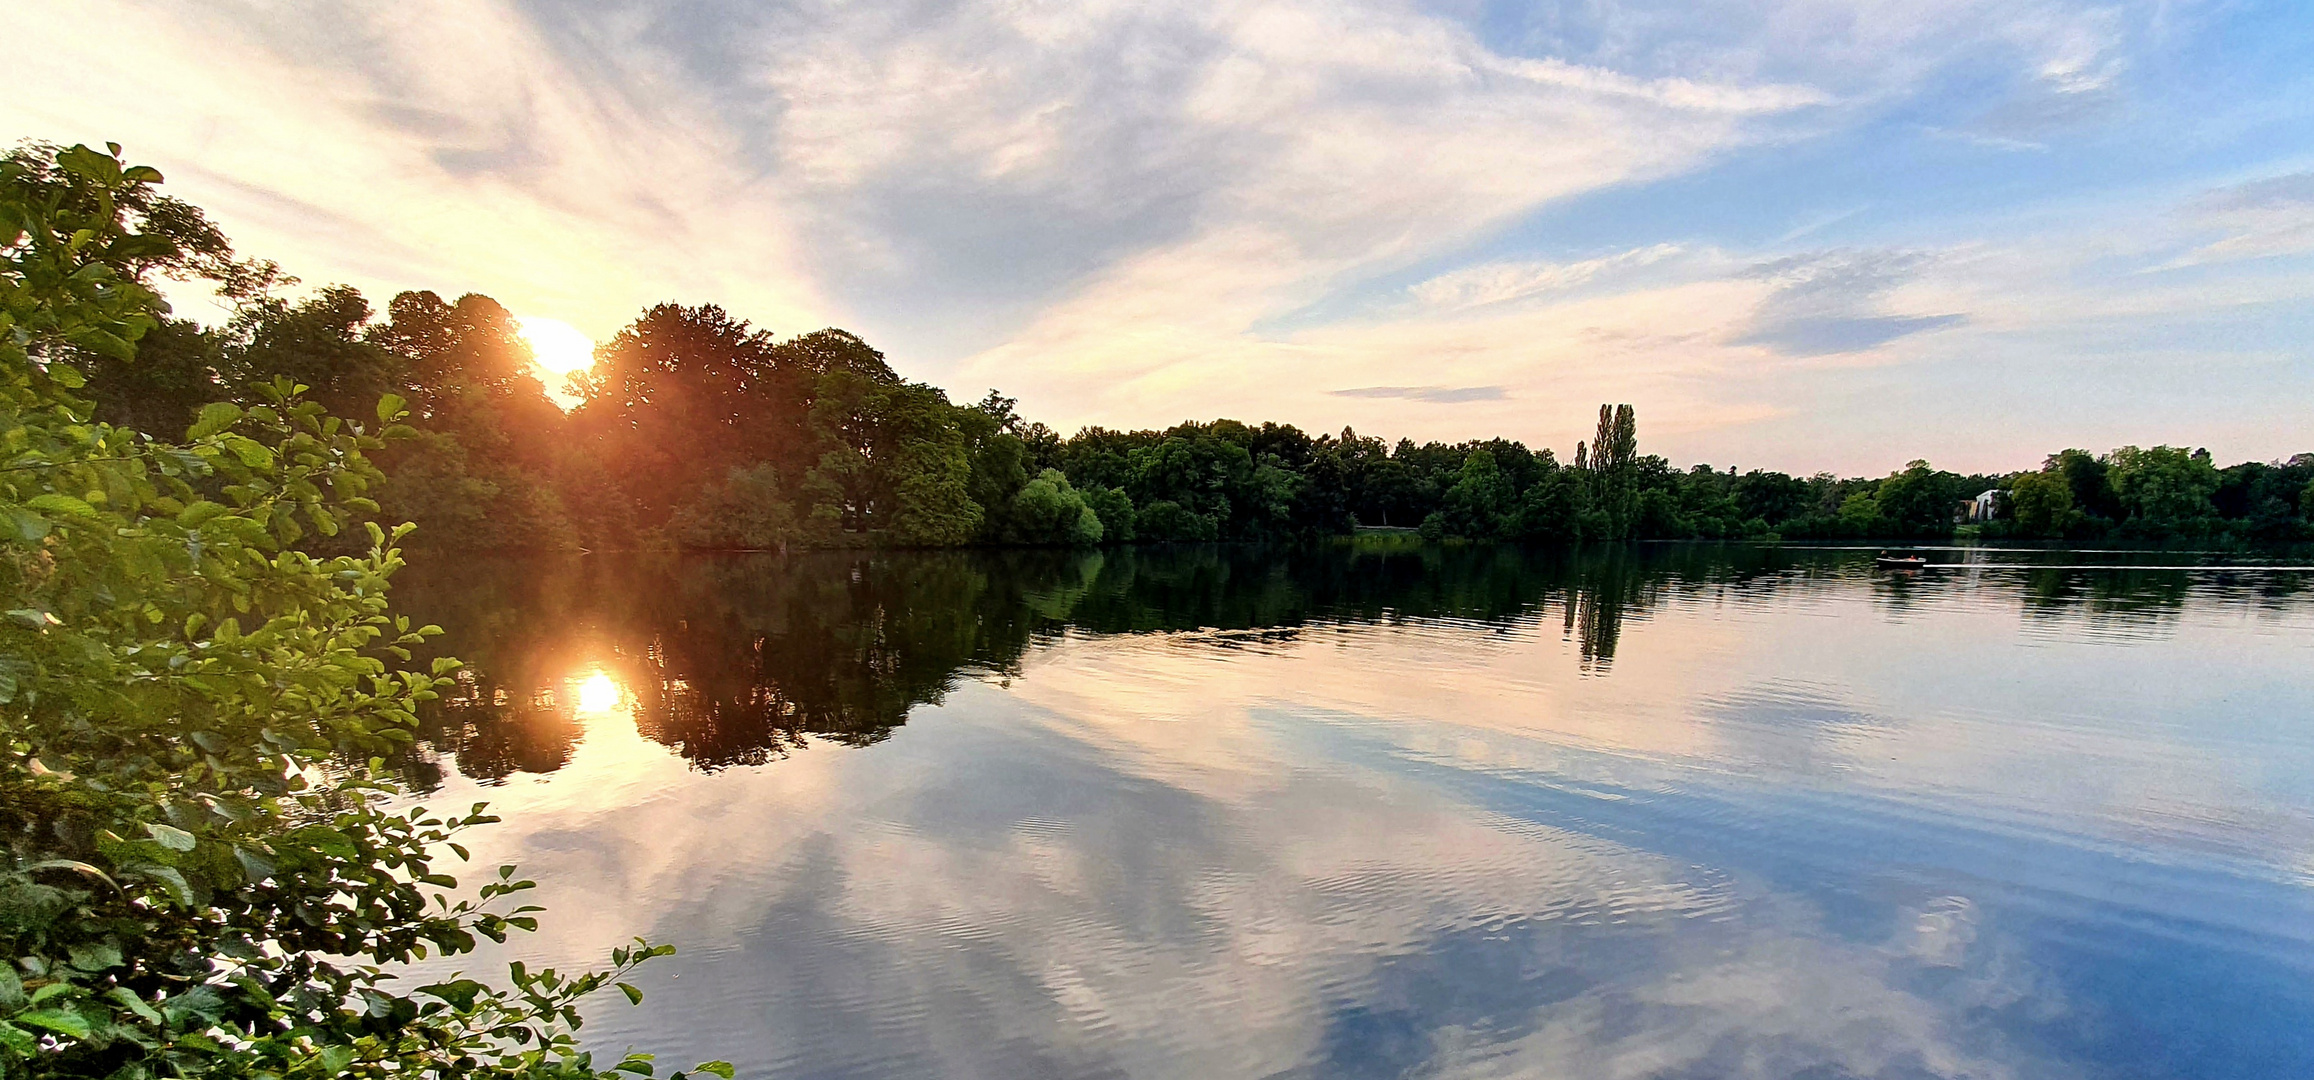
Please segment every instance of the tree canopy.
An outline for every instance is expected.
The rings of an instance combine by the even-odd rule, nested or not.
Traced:
[[[597,349],[593,366],[570,381],[578,403],[566,412],[551,400],[510,313],[486,296],[401,292],[382,306],[341,285],[283,300],[287,279],[272,264],[240,260],[199,210],[140,188],[121,205],[175,247],[120,256],[135,273],[218,278],[238,313],[215,328],[158,316],[122,358],[93,357],[88,371],[98,418],[143,430],[179,431],[210,400],[262,405],[264,386],[287,377],[334,414],[356,414],[387,392],[408,400],[413,437],[377,451],[379,520],[416,522],[413,545],[451,549],[944,547],[1270,540],[1382,528],[1418,529],[1426,537],[1547,543],[1644,539],[1935,539],[1963,530],[1994,537],[2262,542],[2314,539],[2308,457],[2217,468],[2206,453],[2168,446],[2059,451],[2038,470],[1961,475],[1918,460],[1879,478],[1674,465],[1645,450],[1632,404],[1601,404],[1594,434],[1568,457],[1503,438],[1421,443],[1220,418],[1131,431],[1089,426],[1067,437],[1019,415],[1016,401],[994,390],[970,404],[902,375],[866,340],[832,327],[787,337],[712,303],[652,305]],[[56,165],[27,149],[26,184],[63,192]]]

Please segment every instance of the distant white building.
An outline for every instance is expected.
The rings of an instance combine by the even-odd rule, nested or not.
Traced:
[[[1976,496],[1966,507],[1966,517],[1969,522],[1983,522],[1992,520],[1996,515],[2000,493],[1998,489],[1989,489]]]

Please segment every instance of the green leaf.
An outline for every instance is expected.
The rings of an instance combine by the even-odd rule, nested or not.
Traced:
[[[0,513],[5,516],[7,533],[17,539],[27,543],[35,543],[47,536],[53,527],[49,520],[31,512],[11,507]]]
[[[144,1001],[126,987],[115,986],[104,996],[120,1004],[142,1019],[157,1026],[163,1023],[163,1018],[160,1012]]]
[[[462,1012],[472,1008],[476,999],[487,988],[482,984],[470,979],[459,979],[449,982],[418,987],[416,992],[439,998]]]
[[[273,863],[248,849],[236,845],[233,850],[247,880],[251,883],[261,882],[274,876],[278,870]]]
[[[615,984],[619,990],[623,992],[633,1005],[640,1005],[644,995],[640,989],[628,983],[620,982]]]
[[[73,944],[68,950],[69,962],[71,966],[85,972],[98,972],[121,966],[124,962],[121,951],[117,945],[105,942]]]
[[[75,1012],[65,1009],[44,1009],[20,1013],[10,1018],[15,1024],[33,1026],[78,1039],[87,1037],[92,1029],[88,1021]]]
[[[191,851],[197,843],[193,834],[169,825],[160,823],[148,823],[143,827],[153,840],[165,848],[181,852]]]
[[[244,416],[240,406],[224,402],[216,402],[203,406],[196,421],[187,432],[187,441],[198,441],[224,431]]]
[[[175,868],[153,865],[143,865],[136,868],[137,872],[144,876],[160,882],[165,885],[180,903],[190,907],[195,904],[196,898],[186,879]]]
[[[353,1047],[341,1045],[330,1045],[320,1049],[318,1056],[325,1075],[338,1075],[343,1074],[354,1059],[355,1051]]]
[[[198,528],[229,512],[229,508],[222,504],[205,500],[200,500],[192,503],[179,512],[176,518],[178,524],[188,529]]]
[[[735,1068],[730,1062],[719,1060],[699,1064],[695,1067],[698,1071],[711,1073],[725,1080],[732,1080],[735,1074]]]
[[[406,413],[406,399],[399,395],[389,393],[382,396],[376,406],[376,416],[381,423],[390,423]]]
[[[51,492],[38,495],[26,501],[26,505],[35,509],[68,516],[87,517],[95,516],[95,510],[83,500],[66,495]]]
[[[223,446],[232,453],[246,466],[253,469],[261,469],[269,467],[274,459],[273,451],[249,437],[237,435],[229,435],[221,440]]]
[[[197,985],[182,993],[171,996],[163,1005],[163,1011],[172,1024],[183,1024],[190,1019],[197,1019],[206,1023],[214,1023],[226,1012],[226,1004],[215,988],[207,985]]]

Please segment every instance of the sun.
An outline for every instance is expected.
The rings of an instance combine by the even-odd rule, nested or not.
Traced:
[[[595,342],[572,325],[557,319],[535,316],[518,316],[516,320],[522,336],[531,347],[538,367],[556,377],[549,385],[558,384],[563,376],[591,367]]]

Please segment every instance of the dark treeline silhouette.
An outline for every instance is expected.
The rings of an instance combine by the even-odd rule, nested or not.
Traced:
[[[89,387],[99,418],[162,434],[184,431],[208,401],[257,401],[261,387],[288,375],[339,416],[364,416],[387,393],[407,399],[416,433],[380,457],[391,480],[377,496],[383,518],[418,522],[417,543],[441,547],[518,549],[930,547],[1248,540],[1347,533],[1358,527],[1415,528],[1426,536],[1547,542],[1692,538],[1941,538],[1961,529],[1991,537],[2264,542],[2314,539],[2314,454],[2218,468],[2202,450],[2129,446],[2100,455],[2068,448],[2019,473],[1960,475],[1918,461],[1879,479],[1677,466],[1642,452],[1633,408],[1601,405],[1597,432],[1566,460],[1508,439],[1418,443],[1223,419],[1134,432],[1091,427],[1067,437],[1025,418],[996,390],[968,406],[898,375],[874,347],[834,328],[783,340],[714,305],[655,305],[597,349],[594,366],[571,382],[580,402],[566,413],[551,401],[511,313],[487,296],[402,292],[379,311],[355,289],[335,285],[294,303],[279,296],[290,280],[270,263],[235,260],[223,236],[196,211],[163,220],[237,313],[216,327],[172,319],[140,339],[135,358],[98,360]]]
[[[1272,647],[1319,629],[1429,622],[1561,636],[1581,671],[1609,674],[1626,626],[1678,601],[1756,598],[1776,589],[1852,588],[1869,575],[1875,601],[1896,611],[1938,587],[1937,580],[1873,574],[1868,553],[1733,545],[1534,547],[1514,545],[1402,545],[1394,551],[1341,541],[1315,545],[1180,545],[1087,551],[1007,550],[818,553],[798,556],[649,554],[437,561],[398,584],[412,616],[442,624],[466,662],[455,690],[426,710],[429,749],[454,755],[463,774],[486,781],[561,768],[581,735],[575,684],[597,670],[617,681],[641,731],[703,770],[769,763],[818,739],[856,747],[884,739],[920,706],[941,702],[961,678],[1016,676],[1031,649],[1066,635],[1195,633],[1211,648]],[[2158,568],[2090,571],[2028,567],[2004,570],[2025,616],[2060,628],[2078,620],[2156,631],[2193,588],[2278,604],[2298,602],[2301,578],[2242,569],[2239,578]],[[405,764],[422,785],[437,780],[439,765],[422,753]]]

